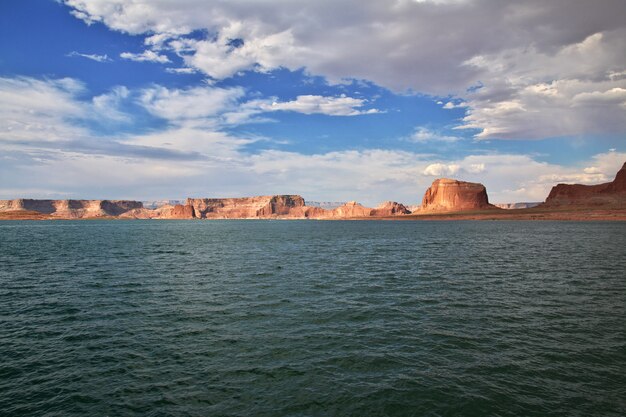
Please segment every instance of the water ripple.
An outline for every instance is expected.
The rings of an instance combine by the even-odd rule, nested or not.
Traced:
[[[621,416],[626,414],[626,223],[515,222],[446,222],[170,221],[69,221],[65,222],[0,222],[0,410],[2,415],[295,416],[446,416],[453,415],[544,416]]]

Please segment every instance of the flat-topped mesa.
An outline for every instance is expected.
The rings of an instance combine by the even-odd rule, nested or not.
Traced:
[[[483,184],[460,181],[452,179],[442,178],[434,181],[431,186],[426,191],[419,211],[430,212],[445,212],[462,211],[484,209],[493,209],[497,208],[489,203],[486,189]]]
[[[132,210],[144,209],[142,203],[138,201],[120,200],[49,200],[27,199],[16,199],[12,200],[0,200],[0,211],[30,211],[64,219],[106,217],[115,217]]]
[[[558,184],[552,188],[545,202],[541,207],[570,206],[568,205],[587,206],[598,206],[613,205],[622,206],[626,205],[626,162],[617,173],[615,178],[612,182],[593,185],[571,184]]]
[[[292,211],[299,214],[302,212],[303,217],[305,202],[301,196],[297,195],[277,195],[273,196],[265,196],[234,198],[188,198],[185,205],[193,208],[195,216],[199,218],[220,218],[224,219],[235,218],[245,219],[258,218],[268,218],[293,215]]]

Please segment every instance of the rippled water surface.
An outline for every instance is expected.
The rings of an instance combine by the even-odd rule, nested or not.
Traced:
[[[53,222],[0,222],[0,415],[49,416],[386,416],[511,415],[626,416],[626,223],[511,222],[123,221],[61,221]]]

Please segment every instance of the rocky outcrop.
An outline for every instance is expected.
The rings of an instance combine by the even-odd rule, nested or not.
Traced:
[[[119,216],[120,218],[143,219],[191,219],[195,218],[195,213],[192,206],[178,204],[174,205],[166,205],[153,209],[147,209],[145,208],[137,209],[126,212]]]
[[[382,217],[398,215],[410,214],[411,212],[407,207],[400,203],[391,201],[388,201],[381,204],[376,208],[371,211],[371,215],[377,217]]]
[[[355,201],[350,201],[341,206],[329,211],[328,212],[328,218],[349,218],[368,217],[371,215],[372,209],[363,206]]]
[[[493,209],[497,208],[489,203],[487,193],[485,187],[479,183],[474,183],[443,178],[435,180],[427,190],[423,198],[422,204],[419,210],[421,212],[447,212],[486,209]]]
[[[194,207],[190,205],[185,205],[177,204],[172,207],[167,215],[167,218],[176,219],[188,219],[195,218],[195,212]],[[162,218],[166,218],[163,215]]]
[[[116,217],[133,210],[143,209],[142,203],[137,201],[119,200],[47,200],[25,199],[16,199],[12,200],[0,200],[0,211],[30,211],[40,213],[55,218],[72,219],[106,217]]]
[[[612,182],[594,185],[570,184],[558,184],[552,188],[545,202],[541,207],[578,206],[622,206],[626,204],[626,162],[618,172],[615,178]]]
[[[234,219],[269,218],[283,216],[289,216],[295,213],[300,213],[304,216],[305,201],[301,196],[295,195],[277,195],[275,196],[267,196],[232,198],[188,198],[186,204],[194,209],[195,216],[199,218],[229,218]]]

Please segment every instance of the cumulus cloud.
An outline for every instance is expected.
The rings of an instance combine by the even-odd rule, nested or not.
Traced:
[[[205,126],[232,125],[254,122],[263,122],[268,120],[256,116],[265,113],[280,111],[288,111],[306,114],[323,114],[333,116],[352,116],[379,113],[378,109],[359,110],[366,104],[366,100],[347,97],[343,95],[339,97],[312,95],[299,95],[295,100],[282,102],[268,99],[258,99],[246,100],[246,94],[243,88],[236,87],[224,88],[209,86],[204,86],[185,89],[170,89],[160,86],[144,89],[139,100],[140,104],[155,116],[168,120],[172,123],[189,125],[193,123],[197,125],[201,124]]]
[[[92,60],[98,62],[111,62],[114,61],[110,58],[109,58],[107,54],[102,55],[94,54],[88,54],[80,53],[76,51],[71,52],[66,55],[69,57],[81,57]]]
[[[245,94],[244,89],[236,87],[232,88],[198,87],[186,89],[170,89],[160,86],[143,90],[139,102],[152,114],[177,124],[194,122],[203,123],[214,123],[215,118],[226,111],[235,109],[239,99],[243,98]]]
[[[270,104],[261,104],[260,107],[263,111],[291,111],[306,114],[323,114],[331,116],[354,116],[358,115],[379,113],[379,109],[358,110],[366,104],[366,100],[348,97],[342,95],[339,97],[331,97],[316,95],[299,95],[295,100],[284,102],[277,102],[275,101]]]
[[[442,106],[447,109],[467,105],[468,116],[461,122],[463,127],[476,129],[480,139],[535,139],[553,136],[623,132],[626,118],[620,89],[624,89],[626,53],[622,43],[626,33],[624,2],[620,0],[570,0],[507,2],[492,0],[458,1],[447,0],[427,1],[401,0],[392,3],[376,1],[312,1],[214,2],[208,6],[203,0],[183,0],[175,2],[104,0],[65,0],[75,16],[89,23],[100,22],[115,30],[146,35],[146,44],[157,57],[159,50],[168,49],[180,55],[186,65],[217,79],[228,78],[242,71],[269,71],[276,68],[305,69],[310,73],[325,76],[332,82],[348,79],[365,79],[396,91],[410,91],[455,98]],[[195,29],[208,33],[205,39],[186,36]]]
[[[166,63],[171,62],[167,56],[162,54],[159,54],[151,50],[146,50],[143,52],[138,54],[136,53],[124,52],[120,54],[121,58],[133,61],[140,62]]]
[[[478,129],[477,139],[539,139],[550,137],[590,134],[617,133],[626,131],[626,79],[618,77],[610,70],[622,67],[626,61],[626,53],[618,47],[626,35],[626,30],[621,29],[606,33],[594,33],[580,42],[556,48],[550,51],[542,51],[532,47],[486,56],[477,56],[464,64],[485,70],[489,75],[490,82],[467,94],[468,111],[463,121],[462,128]]]
[[[426,167],[423,171],[423,175],[440,177],[445,176],[454,175],[460,170],[460,166],[455,164],[451,164],[435,163],[436,164],[431,164]]]

